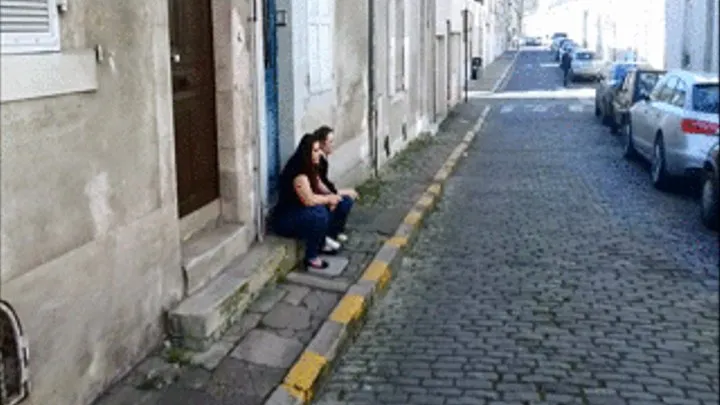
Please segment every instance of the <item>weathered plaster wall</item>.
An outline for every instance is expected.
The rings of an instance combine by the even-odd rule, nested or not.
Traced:
[[[0,109],[2,144],[2,224],[2,297],[16,308],[30,341],[33,390],[31,401],[36,404],[75,405],[88,403],[114,376],[126,370],[157,342],[162,333],[161,313],[179,299],[182,292],[177,221],[167,18],[167,3],[136,0],[75,0],[61,20],[63,53],[102,44],[106,59],[98,68],[98,90],[94,92],[4,103]]]
[[[284,163],[290,156],[304,133],[312,131],[322,125],[331,125],[335,130],[335,152],[330,175],[336,178],[340,184],[355,183],[366,175],[370,166],[367,118],[368,94],[368,6],[366,2],[334,1],[333,66],[334,87],[328,91],[310,92],[308,77],[309,62],[307,53],[307,3],[280,1],[277,8],[290,10],[291,19],[289,27],[279,27],[279,45],[281,124],[281,158]]]

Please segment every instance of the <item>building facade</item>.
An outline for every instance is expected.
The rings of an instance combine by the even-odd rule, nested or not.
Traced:
[[[604,59],[612,60],[632,55],[659,68],[670,69],[687,69],[697,71],[718,72],[718,51],[720,47],[718,43],[718,6],[715,0],[638,0],[630,2],[615,0],[599,3],[586,0],[554,0],[548,9],[551,16],[547,21],[563,21],[563,28],[574,39],[596,52]]]
[[[264,223],[275,198],[278,173],[302,135],[324,124],[335,128],[336,146],[331,175],[341,184],[354,185],[373,174],[421,133],[432,133],[450,109],[462,100],[467,45],[470,56],[482,55],[487,65],[506,48],[507,34],[496,8],[499,1],[373,0],[369,2],[262,0],[139,1],[46,0],[31,2],[0,2],[3,17],[0,101],[1,173],[0,366],[0,392],[6,404],[86,405],[151,351],[170,332],[189,341],[211,337],[240,316],[249,297],[210,330],[190,330],[183,325],[184,305],[202,295],[224,274],[228,265],[252,251],[268,232]],[[258,290],[270,277],[253,278],[252,288]],[[463,25],[464,10],[475,16]]]

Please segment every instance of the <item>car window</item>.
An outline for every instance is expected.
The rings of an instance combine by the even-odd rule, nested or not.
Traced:
[[[683,80],[679,79],[678,80],[673,93],[670,99],[669,104],[682,108],[684,108],[687,91],[687,85]]]
[[[639,72],[637,75],[637,88],[638,96],[649,96],[655,87],[658,82],[663,76],[660,72]]]
[[[674,93],[674,90],[678,80],[675,76],[668,78],[662,86],[653,101],[665,102],[669,102],[671,97]]]
[[[701,84],[694,86],[692,94],[692,108],[696,111],[705,113],[718,114],[719,110],[718,106],[719,102],[719,89],[718,84]]]
[[[667,82],[667,78],[663,78],[657,83],[651,92],[649,96],[652,101],[657,100],[662,89],[665,87],[665,83]]]
[[[594,58],[594,53],[590,52],[577,52],[574,57],[575,59],[580,60],[593,60]]]

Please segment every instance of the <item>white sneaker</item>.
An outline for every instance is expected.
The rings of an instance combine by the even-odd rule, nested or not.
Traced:
[[[341,246],[341,244],[337,241],[336,241],[329,237],[325,237],[325,250],[338,250]]]
[[[348,236],[346,234],[342,233],[340,234],[339,234],[337,239],[341,242],[347,242],[348,238]]]

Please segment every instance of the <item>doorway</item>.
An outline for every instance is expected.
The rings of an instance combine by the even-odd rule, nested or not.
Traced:
[[[278,82],[278,71],[277,54],[278,50],[277,31],[277,21],[276,0],[264,0],[263,21],[264,43],[265,92],[267,141],[266,157],[267,161],[266,188],[267,207],[273,206],[277,197],[278,181],[281,167],[280,156],[279,105]]]
[[[179,217],[184,217],[219,198],[219,182],[218,151],[215,98],[216,91],[213,46],[211,0],[197,0],[191,1],[169,0],[170,49],[174,119],[177,189]]]

